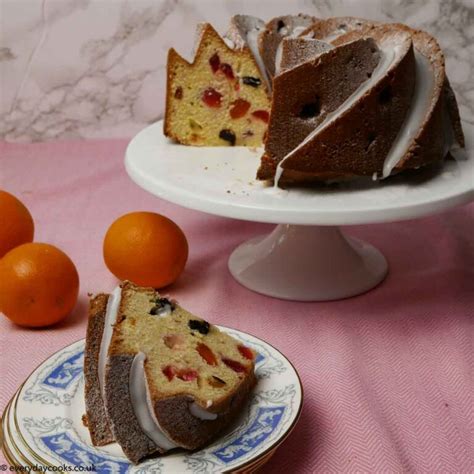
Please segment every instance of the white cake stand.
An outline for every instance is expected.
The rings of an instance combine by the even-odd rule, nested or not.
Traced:
[[[343,185],[313,189],[293,189],[289,191],[274,189],[254,180],[261,151],[238,147],[188,147],[171,143],[162,135],[162,121],[142,130],[130,143],[127,149],[125,163],[128,174],[137,184],[154,195],[185,207],[225,217],[278,224],[270,234],[254,238],[242,244],[234,250],[229,259],[229,270],[236,280],[249,289],[269,296],[300,301],[317,301],[339,299],[366,292],[381,282],[387,274],[388,266],[384,256],[370,244],[345,236],[338,226],[353,224],[366,224],[415,218],[438,212],[474,200],[474,161],[471,157],[456,161],[449,161],[436,170],[425,170],[409,176],[395,177],[385,182],[360,182]],[[473,139],[472,129],[468,129],[468,138]]]

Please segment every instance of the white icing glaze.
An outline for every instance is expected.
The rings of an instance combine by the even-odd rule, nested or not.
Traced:
[[[215,420],[218,416],[217,414],[209,412],[203,408],[195,402],[191,402],[189,406],[189,410],[190,412],[193,416],[202,420]],[[212,401],[211,404],[212,406]]]
[[[172,307],[170,304],[166,304],[159,308],[156,315],[159,316],[167,316],[171,314],[172,312]]]
[[[415,49],[416,73],[415,86],[412,100],[409,111],[391,148],[385,159],[383,169],[383,178],[387,178],[408,150],[418,132],[424,120],[430,105],[431,98],[434,87],[434,73],[429,61]]]
[[[98,373],[99,385],[103,399],[104,398],[105,380],[105,370],[108,358],[108,351],[113,332],[113,327],[116,322],[119,307],[121,298],[121,288],[117,287],[109,296],[107,304],[105,317],[104,320],[104,327],[100,345],[98,363]]]
[[[146,357],[144,353],[140,352],[134,357],[130,371],[129,384],[130,397],[135,415],[140,426],[143,431],[157,446],[163,450],[169,450],[178,447],[165,433],[159,424],[154,411],[144,368],[144,364]]]
[[[223,39],[227,46],[232,49],[235,49],[235,44],[233,40],[227,37],[223,37]]]
[[[325,118],[296,148],[291,151],[278,163],[274,181],[274,187],[278,187],[278,183],[283,172],[283,163],[290,158],[316,135],[329,126],[343,113],[351,107],[356,102],[373,86],[380,80],[390,68],[402,51],[402,46],[382,43],[379,47],[380,53],[380,59],[376,67],[373,71],[370,79],[361,84],[343,103],[339,108],[328,114]]]

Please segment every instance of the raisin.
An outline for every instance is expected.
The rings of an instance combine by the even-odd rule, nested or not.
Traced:
[[[209,63],[211,67],[213,72],[216,73],[219,69],[220,63],[220,59],[218,53],[216,53],[209,59]]]
[[[208,334],[210,327],[209,323],[203,320],[189,320],[188,323],[189,328],[193,330],[197,330],[200,333],[205,335]]]
[[[243,117],[248,111],[251,105],[249,102],[243,99],[237,99],[231,103],[231,107],[229,111],[230,115],[232,119],[237,119]]]
[[[225,386],[226,384],[226,382],[220,378],[216,376],[212,375],[214,376],[209,377],[208,381],[209,385],[210,385],[215,388],[219,388]]]
[[[177,87],[175,91],[174,96],[177,99],[182,99],[183,97],[183,90],[181,86]]]
[[[166,298],[159,298],[155,300],[155,306],[153,306],[149,312],[150,315],[159,315],[164,309],[163,315],[169,311],[165,310],[168,305],[170,311],[172,312],[175,308],[175,304],[168,299]]]
[[[199,354],[206,362],[208,364],[212,366],[216,366],[218,363],[216,358],[214,354],[210,348],[205,344],[201,343],[199,343],[196,348]]]
[[[222,94],[221,94],[213,88],[208,88],[203,92],[202,97],[203,102],[208,106],[214,108],[220,107],[221,106],[222,98]]]
[[[277,24],[277,29],[278,31],[282,30],[286,26],[284,22],[281,20],[279,20]]]
[[[235,134],[232,130],[228,129],[222,129],[219,134],[219,137],[224,140],[230,143],[230,145],[234,146],[236,142],[236,138]]]
[[[253,116],[258,119],[264,121],[262,122],[268,123],[269,121],[269,112],[264,110],[258,110],[253,112],[252,111],[252,116]]]
[[[233,370],[238,373],[246,372],[246,370],[247,370],[245,366],[239,362],[231,359],[225,358],[222,359],[223,363]]]
[[[226,63],[222,63],[220,66],[220,69],[227,78],[232,80],[235,77],[233,71],[232,66]]]
[[[239,345],[238,348],[239,351],[241,355],[245,358],[249,360],[253,360],[254,356],[254,354],[252,350],[247,347],[243,345]]]
[[[258,78],[257,78],[250,76],[243,76],[242,79],[243,84],[248,85],[255,88],[259,87],[261,84],[261,80]]]

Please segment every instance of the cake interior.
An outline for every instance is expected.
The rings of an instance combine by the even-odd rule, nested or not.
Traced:
[[[134,355],[141,352],[146,355],[145,368],[149,389],[153,399],[170,397],[183,394],[192,396],[198,404],[207,409],[218,404],[229,394],[237,390],[245,377],[254,367],[254,352],[214,326],[195,316],[178,306],[161,297],[154,290],[142,288],[138,290],[124,286],[122,293],[118,324],[115,330],[109,354],[127,354]]]

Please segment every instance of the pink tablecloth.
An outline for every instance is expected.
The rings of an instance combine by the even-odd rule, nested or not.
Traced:
[[[473,472],[473,388],[470,376],[473,366],[472,330],[474,277],[473,204],[435,216],[414,221],[349,228],[349,232],[379,246],[390,262],[390,274],[383,284],[368,294],[343,301],[326,303],[294,303],[268,298],[248,291],[234,281],[227,270],[227,259],[232,249],[243,240],[269,230],[270,226],[215,217],[181,208],[151,196],[129,181],[123,166],[125,141],[95,141],[29,145],[0,145],[0,186],[20,197],[30,209],[36,222],[36,240],[53,243],[67,252],[77,265],[81,280],[80,301],[69,319],[57,327],[44,330],[23,330],[0,317],[0,410],[4,407],[19,385],[35,366],[56,350],[84,336],[86,323],[87,292],[110,291],[117,282],[103,264],[101,247],[105,230],[116,217],[131,210],[151,210],[165,214],[182,226],[190,242],[190,258],[184,275],[169,291],[187,307],[216,323],[228,324],[265,339],[287,355],[299,371],[305,388],[305,402],[300,423],[263,471],[268,473],[347,472]]]

